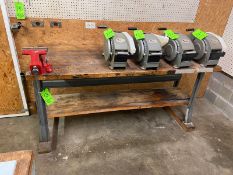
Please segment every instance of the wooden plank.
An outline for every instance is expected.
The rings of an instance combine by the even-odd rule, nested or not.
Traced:
[[[62,28],[50,28],[49,24],[52,19],[39,19],[44,21],[46,27],[42,28],[34,28],[30,25],[33,18],[28,18],[25,20],[21,20],[24,27],[15,35],[16,47],[18,51],[21,69],[24,72],[28,70],[30,59],[22,57],[21,52],[22,47],[33,46],[39,46],[37,45],[46,46],[52,45],[55,47],[59,47],[61,48],[65,46],[75,50],[81,50],[84,48],[92,49],[92,47],[96,47],[102,50],[103,40],[102,34],[103,30],[95,29],[85,29],[84,26],[85,21],[73,19],[72,20],[60,19],[58,20],[62,22]],[[194,23],[159,22],[147,23],[149,22],[138,22],[116,21],[99,21],[91,20],[97,24],[95,25],[105,24],[117,31],[127,31],[128,26],[133,26],[143,30],[147,33],[154,32],[152,33],[162,34],[162,31],[157,30],[158,27],[165,27],[170,28],[177,32],[186,33],[185,29],[190,28],[200,28],[206,31],[210,31],[222,35],[233,5],[233,0],[218,1],[220,0],[200,0],[200,4],[198,10]],[[17,112],[17,109],[22,109],[18,106],[22,104],[18,98],[17,90],[12,91],[12,93],[8,93],[6,86],[0,86],[5,88],[0,91],[2,98],[1,107],[0,111],[4,110],[6,113],[13,112]],[[185,92],[191,93],[191,86],[196,78],[196,74],[184,76],[181,81],[185,83],[180,87]],[[7,80],[6,84],[10,87],[14,87],[16,82],[13,74],[13,66],[11,69],[7,69]],[[199,96],[203,96],[211,73],[208,73],[205,77],[203,84],[201,87]],[[33,92],[31,88],[31,82],[27,82],[27,89],[29,100],[34,105]],[[2,35],[6,33],[2,21],[0,21],[0,32],[1,38],[0,45],[4,38],[2,40]],[[153,84],[142,85],[136,85],[140,88],[152,88],[156,86]],[[81,88],[76,88],[75,92],[82,91],[86,91],[85,87]],[[65,93],[71,93],[70,89],[62,90]],[[9,55],[8,50],[4,47],[0,47]],[[18,21],[16,18],[11,18],[12,23]],[[109,90],[114,90],[115,86],[109,86]],[[9,67],[13,64],[7,64],[3,66]],[[1,49],[0,51],[1,60],[3,55]],[[6,63],[2,59],[0,64]],[[8,105],[2,106],[3,102]],[[132,85],[125,85],[131,88]],[[11,99],[11,95],[15,97]],[[60,89],[56,92],[59,93]],[[1,76],[2,79],[5,76]]]
[[[4,23],[1,10],[0,8],[0,80],[1,78],[0,85],[0,94],[1,98],[0,105],[0,115],[5,115],[15,113],[20,113],[23,108],[22,99],[21,99],[19,87],[17,81],[16,74],[14,68],[13,62],[9,46]]]
[[[98,49],[94,50],[85,49],[83,50],[71,50],[65,47],[61,48],[57,48],[49,47],[51,48],[48,54],[48,60],[52,65],[54,70],[52,73],[45,75],[40,75],[38,79],[45,80],[62,79],[85,78],[97,78],[114,77],[123,76],[121,77],[130,76],[156,75],[171,74],[175,72],[175,69],[163,60],[160,61],[160,68],[157,70],[142,70],[133,60],[135,59],[128,59],[128,65],[126,69],[119,69],[111,70],[108,66],[102,54],[101,50]],[[29,71],[26,78],[32,79],[33,77]]]
[[[52,47],[48,54],[48,60],[53,66],[54,71],[52,73],[44,75],[40,75],[38,79],[43,80],[69,79],[78,78],[96,78],[126,76],[134,76],[153,75],[178,74],[191,74],[196,72],[200,72],[201,70],[205,72],[214,72],[212,67],[210,71],[208,68],[203,68],[198,64],[193,61],[191,66],[187,68],[182,68],[176,69],[174,68],[162,59],[160,61],[160,67],[156,70],[142,70],[135,61],[135,57],[131,57],[131,59],[128,59],[128,66],[124,69],[119,69],[111,70],[108,66],[100,50],[96,48],[96,50],[90,50],[86,49],[82,50],[73,50],[69,49],[64,46],[63,48],[56,48]],[[34,79],[29,71],[26,75],[28,80]]]
[[[200,28],[204,30],[205,31],[212,32],[222,36],[224,32],[227,22],[233,6],[233,1],[231,0],[226,0],[222,1],[216,0],[200,0],[200,2],[196,17],[195,21],[196,27],[196,28]]]
[[[16,160],[17,162],[15,173],[15,175],[30,175],[32,174],[33,156],[33,152],[31,151],[16,151],[18,152],[1,153],[0,154],[0,161],[7,161]]]
[[[56,102],[52,105],[48,107],[48,118],[73,116],[78,115],[96,113],[115,111],[125,110],[140,109],[158,107],[173,106],[177,106],[186,105],[188,102],[188,96],[182,93],[177,89],[173,88],[171,89],[165,89],[143,90],[119,91],[107,93],[106,92],[98,93],[73,94],[57,95],[55,96]]]

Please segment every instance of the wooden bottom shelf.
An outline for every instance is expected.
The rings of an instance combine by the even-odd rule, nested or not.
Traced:
[[[69,94],[57,95],[55,96],[56,102],[52,105],[47,108],[48,112],[48,116],[49,118],[73,116],[86,114],[106,112],[115,111],[127,110],[140,109],[160,107],[173,106],[180,106],[188,104],[188,96],[184,94],[179,90],[174,88],[169,89],[164,89],[142,90],[132,90],[112,92],[102,93],[93,93]]]

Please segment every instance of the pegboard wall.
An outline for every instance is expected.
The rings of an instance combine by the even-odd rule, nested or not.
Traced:
[[[233,76],[233,45],[233,9],[232,9],[230,17],[229,17],[227,25],[225,30],[224,33],[223,37],[227,45],[227,48],[226,55],[224,56],[225,57],[220,59],[219,65],[222,67],[223,71],[232,76]]]
[[[101,20],[122,21],[145,22],[194,22],[199,4],[200,0],[158,0],[24,0],[26,12],[27,17],[42,18],[74,19],[91,20]],[[10,17],[14,17],[15,13],[13,0],[7,0],[8,12]]]

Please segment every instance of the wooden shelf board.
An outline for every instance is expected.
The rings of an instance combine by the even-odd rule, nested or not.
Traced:
[[[123,91],[103,93],[95,93],[69,94],[57,95],[55,96],[56,102],[52,105],[47,108],[48,112],[48,116],[49,118],[73,116],[86,114],[106,112],[115,111],[128,110],[150,108],[158,107],[175,106],[180,106],[188,104],[188,96],[184,94],[179,90],[174,88],[170,89],[165,89],[143,90],[137,90]]]

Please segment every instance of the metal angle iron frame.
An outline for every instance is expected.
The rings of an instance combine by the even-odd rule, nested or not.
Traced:
[[[50,136],[48,126],[48,121],[46,107],[45,103],[40,94],[44,88],[56,88],[71,87],[94,86],[106,85],[121,84],[143,83],[162,82],[170,81],[174,82],[173,87],[177,87],[183,74],[172,74],[164,75],[150,76],[152,75],[129,77],[106,78],[76,78],[68,80],[39,80],[37,74],[35,74],[34,79],[34,87],[36,102],[40,123],[40,133],[39,135],[40,141],[45,143],[50,141]],[[189,98],[189,102],[187,107],[186,114],[182,122],[188,127],[194,127],[191,120],[192,118],[193,102],[200,86],[202,80],[205,74],[204,72],[200,72],[197,76],[193,89],[191,97]],[[55,122],[57,126],[60,118],[56,118]],[[55,147],[52,142],[53,148],[56,148],[56,144]],[[53,134],[57,133],[53,130]]]

